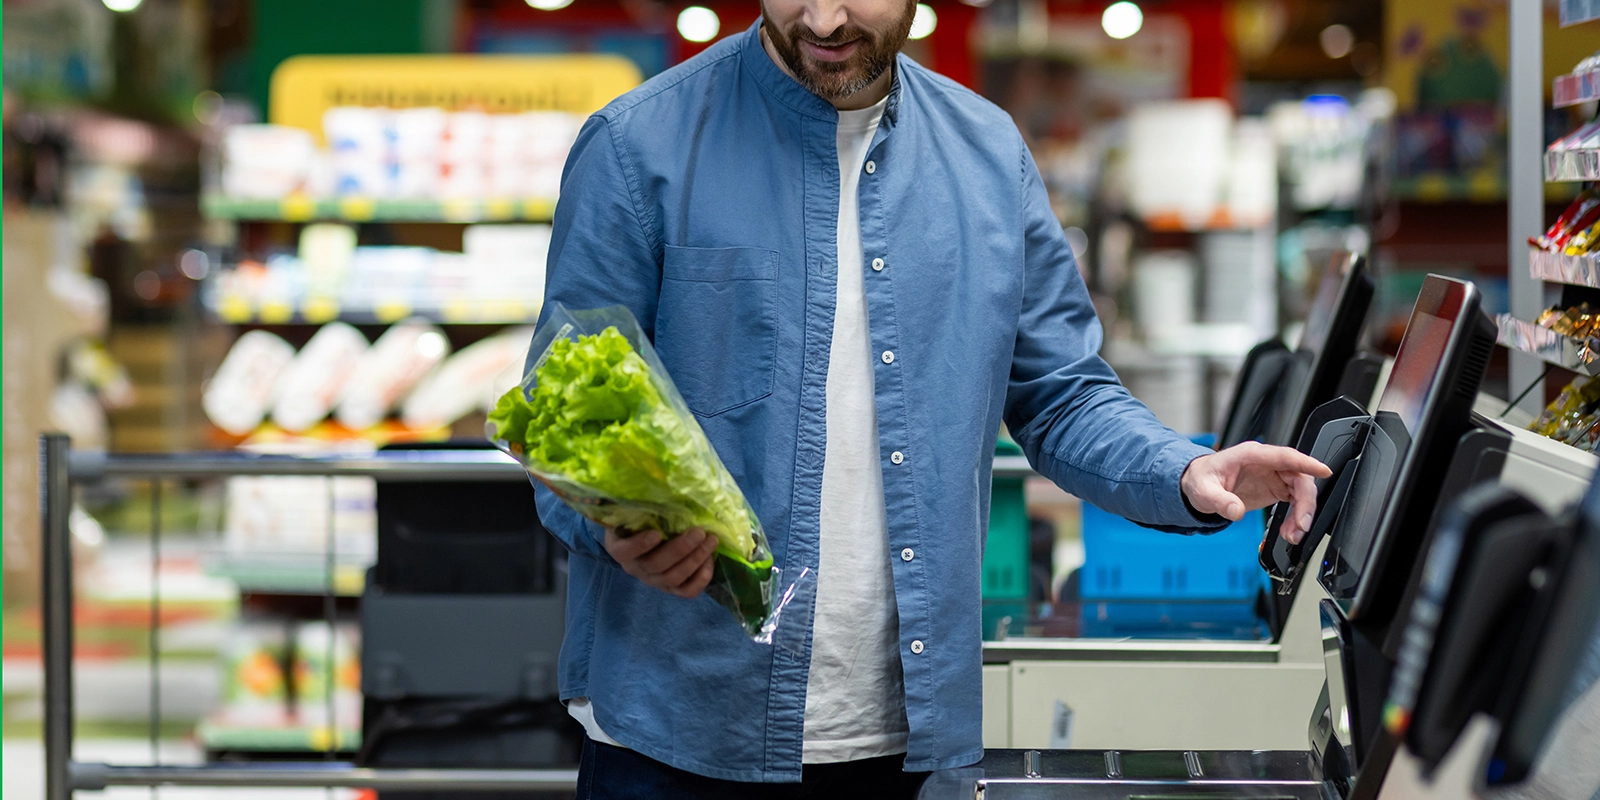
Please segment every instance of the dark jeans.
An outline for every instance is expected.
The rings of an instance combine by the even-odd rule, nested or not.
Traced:
[[[709,778],[677,769],[629,750],[585,739],[579,773],[576,800],[741,800],[745,798],[796,800],[815,798],[872,798],[913,800],[929,773],[907,773],[902,770],[904,755],[894,755],[843,763],[804,765],[801,783],[747,783]]]

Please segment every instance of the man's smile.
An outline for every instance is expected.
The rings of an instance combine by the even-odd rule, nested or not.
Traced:
[[[828,62],[842,62],[850,58],[859,48],[861,40],[857,39],[845,43],[834,45],[825,45],[806,40],[800,40],[801,45],[807,55],[816,60]]]

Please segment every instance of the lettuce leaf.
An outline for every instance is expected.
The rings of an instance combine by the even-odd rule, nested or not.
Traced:
[[[529,468],[598,495],[598,502],[579,508],[580,512],[607,525],[630,530],[658,529],[671,536],[697,527],[718,538],[718,552],[755,568],[770,567],[771,555],[758,551],[752,531],[756,527],[743,497],[694,420],[668,402],[652,369],[614,326],[594,335],[556,339],[537,369],[530,393],[518,386],[501,397],[487,419],[495,433]]]

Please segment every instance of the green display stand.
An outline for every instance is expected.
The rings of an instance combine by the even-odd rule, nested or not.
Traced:
[[[983,603],[983,638],[997,639],[1002,619],[1009,617],[1008,634],[1021,634],[1025,618],[1029,584],[1030,535],[1023,477],[995,477],[993,481],[987,536],[982,565],[981,592]],[[996,456],[1022,456],[1021,448],[1007,436],[1001,436],[996,447]]]

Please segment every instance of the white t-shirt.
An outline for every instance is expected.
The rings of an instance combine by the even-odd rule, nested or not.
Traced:
[[[818,580],[804,726],[803,763],[847,761],[906,752],[907,735],[902,668],[898,648],[898,619],[891,570],[874,391],[875,355],[871,349],[857,194],[865,158],[887,100],[867,109],[840,112],[836,143],[840,178],[840,198],[837,226],[837,296],[826,385],[826,447],[821,487]]]
[[[864,269],[857,194],[866,153],[886,107],[886,99],[867,109],[839,112],[837,155],[840,173],[840,199],[836,235],[838,268],[836,305],[826,385],[826,448],[822,481],[818,579],[804,725],[803,763],[828,763],[863,759],[906,752],[908,730],[898,640],[898,617],[891,571],[874,392],[875,357],[872,352],[864,290]],[[594,741],[621,746],[600,728],[587,698],[574,698],[566,706]]]

